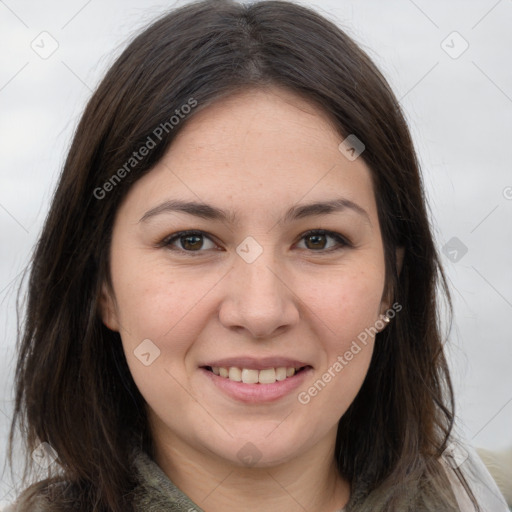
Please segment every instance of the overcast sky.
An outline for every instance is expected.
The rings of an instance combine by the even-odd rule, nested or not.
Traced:
[[[512,48],[512,0],[441,1],[319,0],[303,4],[317,8],[347,31],[369,53],[386,76],[406,112],[421,162],[433,217],[436,239],[451,286],[455,310],[449,353],[456,391],[459,431],[474,445],[496,450],[512,444],[512,350],[511,335],[512,307],[512,69],[510,56]],[[25,267],[49,206],[49,201],[79,116],[93,89],[133,33],[176,3],[110,0],[32,1],[0,0],[0,222],[2,241],[0,248],[0,316],[2,357],[0,361],[0,462],[3,458],[7,423],[10,411],[16,319],[14,306],[20,271]]]

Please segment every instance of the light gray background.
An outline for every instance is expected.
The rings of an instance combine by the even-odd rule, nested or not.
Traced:
[[[456,391],[459,432],[474,445],[498,450],[512,444],[512,348],[510,330],[512,315],[512,272],[510,267],[512,242],[512,174],[511,170],[512,100],[512,0],[437,1],[320,0],[303,3],[317,8],[342,26],[371,55],[390,82],[407,115],[423,169],[439,250],[455,236],[467,248],[466,252],[442,254],[454,299],[455,317],[450,337],[449,354]],[[156,16],[177,3],[110,0],[34,1],[0,0],[0,228],[0,324],[1,328],[0,387],[0,461],[3,465],[7,427],[10,416],[16,328],[15,299],[20,273],[26,264],[49,207],[49,201],[75,127],[86,101],[104,73],[126,44],[126,40]],[[44,60],[30,46],[51,49],[49,36],[39,36],[45,30],[59,43],[56,52]],[[9,478],[6,472],[0,490],[0,505],[9,498]],[[455,59],[466,43],[452,32],[457,31],[470,47]]]

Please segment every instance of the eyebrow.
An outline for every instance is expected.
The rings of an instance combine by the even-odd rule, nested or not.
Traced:
[[[237,220],[236,214],[209,204],[191,201],[186,201],[170,199],[147,211],[138,222],[145,222],[150,218],[163,213],[174,212],[178,212],[185,213],[205,219],[224,222],[230,224],[235,224]],[[352,201],[345,198],[337,198],[332,200],[293,206],[286,212],[281,222],[285,223],[312,216],[325,215],[348,210],[352,211],[364,217],[371,224],[370,218],[366,210]]]

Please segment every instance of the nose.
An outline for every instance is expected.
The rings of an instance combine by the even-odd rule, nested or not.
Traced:
[[[219,312],[220,322],[227,328],[238,331],[247,331],[252,338],[262,339],[276,336],[298,323],[300,316],[297,298],[293,291],[293,285],[276,260],[272,256],[270,250],[264,250],[257,260],[249,263],[242,258],[237,257],[235,262],[227,277],[226,290]]]

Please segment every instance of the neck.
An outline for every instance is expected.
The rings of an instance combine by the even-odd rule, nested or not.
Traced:
[[[262,468],[254,467],[242,467],[220,458],[195,449],[178,438],[154,439],[155,452],[153,458],[172,482],[194,502],[208,512],[225,512],[225,510],[243,510],[247,512],[258,512],[262,510],[269,512],[304,512],[304,510],[321,510],[325,512],[336,512],[347,504],[350,493],[350,484],[339,475],[333,455],[336,430],[328,436],[295,459],[274,466]]]

